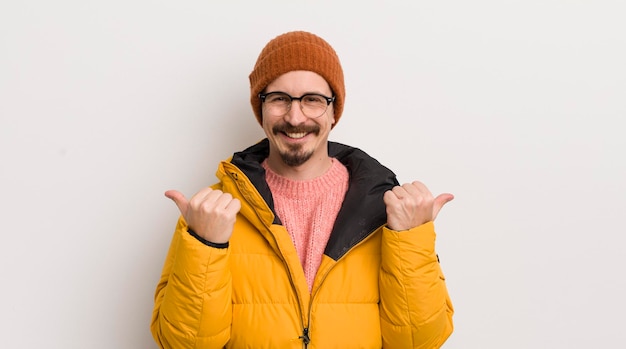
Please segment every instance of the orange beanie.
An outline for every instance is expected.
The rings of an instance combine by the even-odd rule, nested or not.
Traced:
[[[329,85],[336,98],[333,106],[336,123],[342,114],[345,94],[343,71],[338,56],[332,47],[323,39],[311,33],[300,31],[293,31],[278,36],[272,40],[263,48],[249,77],[251,92],[251,102],[252,108],[259,123],[262,124],[262,117],[261,102],[258,96],[270,83],[283,74],[291,71],[300,70],[312,71],[323,77]]]

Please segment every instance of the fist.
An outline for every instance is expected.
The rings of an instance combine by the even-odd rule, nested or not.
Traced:
[[[174,190],[167,191],[164,195],[174,201],[188,225],[193,231],[205,240],[215,243],[224,243],[228,242],[232,234],[233,229],[237,214],[242,206],[238,199],[233,198],[231,194],[209,188],[206,188],[201,190],[192,197],[191,200],[187,200],[183,194]]]
[[[383,200],[386,206],[387,218],[387,225],[390,229],[399,231],[410,229],[434,220],[443,206],[455,197],[451,194],[447,193],[439,195],[435,198],[424,184],[418,181],[397,186],[384,193]]]

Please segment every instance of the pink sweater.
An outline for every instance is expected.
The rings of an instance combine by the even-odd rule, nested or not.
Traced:
[[[264,161],[262,165],[266,171],[266,180],[273,195],[275,212],[289,233],[300,258],[304,273],[310,290],[321,261],[323,253],[347,190],[349,177],[348,172],[344,165],[333,158],[331,167],[324,175],[313,179],[301,181],[288,179],[277,174],[270,169]]]

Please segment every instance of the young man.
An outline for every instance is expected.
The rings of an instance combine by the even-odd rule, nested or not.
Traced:
[[[418,181],[400,186],[392,172],[358,149],[328,141],[329,133],[342,115],[345,92],[342,68],[334,50],[326,41],[313,34],[299,31],[286,33],[271,40],[262,51],[250,76],[252,109],[268,138],[220,163],[217,171],[218,183],[197,193],[190,200],[175,190],[164,194],[175,202],[181,213],[157,289],[151,331],[161,348],[439,348],[451,334],[453,310],[435,250],[434,220],[444,204],[453,199],[451,193],[435,197]]]

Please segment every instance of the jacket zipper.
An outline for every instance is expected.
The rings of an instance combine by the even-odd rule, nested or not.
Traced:
[[[324,283],[325,278],[330,272],[334,266],[333,266],[325,273],[322,279],[318,288],[314,294],[311,294],[309,306],[309,310],[307,316],[309,325],[310,325],[311,317],[312,306],[315,297]],[[310,341],[309,331],[309,327],[303,327],[303,335],[298,338],[303,339],[303,347],[306,349]],[[366,236],[366,238],[361,241],[350,249],[351,250],[359,246],[371,238],[372,234],[376,231],[382,228],[382,226],[379,226]],[[338,260],[337,259],[337,263],[343,259],[347,253]],[[295,292],[295,287],[292,280],[292,286]],[[302,315],[302,308],[301,310],[300,310]],[[291,274],[290,279],[291,281]]]
[[[287,263],[281,253],[280,255],[281,259],[283,262],[285,268],[286,268],[290,283],[293,290],[297,299],[297,305],[300,315],[301,325],[303,329],[303,333],[301,336],[297,337],[303,341],[303,348],[306,349],[310,343],[309,330],[308,325],[305,325],[304,320],[304,311],[301,305],[302,301],[298,292],[295,284],[293,280],[292,274]],[[270,235],[276,240],[272,233]],[[310,308],[309,310],[309,321],[310,319]],[[265,227],[268,229],[269,231],[269,227]]]
[[[309,331],[308,327],[304,327],[303,330],[303,335],[299,337],[303,342],[303,346],[305,349],[307,348],[309,343],[310,343]]]

